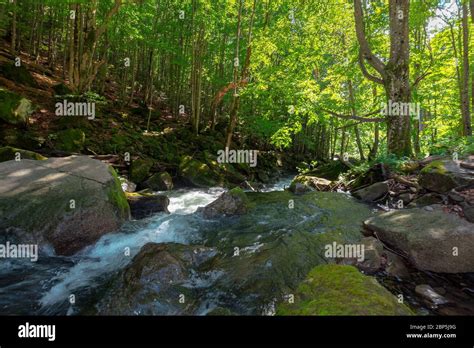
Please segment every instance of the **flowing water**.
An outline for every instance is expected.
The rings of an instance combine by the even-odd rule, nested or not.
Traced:
[[[94,245],[88,247],[72,257],[42,256],[35,263],[25,260],[3,260],[0,269],[0,314],[75,314],[77,306],[70,305],[71,299],[79,301],[94,292],[94,288],[101,285],[108,275],[125,267],[142,246],[149,242],[162,243],[174,242],[184,244],[189,244],[198,237],[202,218],[198,214],[194,214],[197,209],[214,201],[224,190],[220,188],[209,189],[180,189],[165,193],[170,197],[169,214],[160,213],[144,220],[127,222],[118,233],[105,235]],[[279,182],[263,189],[267,192],[281,190],[291,182],[291,178],[285,178]]]

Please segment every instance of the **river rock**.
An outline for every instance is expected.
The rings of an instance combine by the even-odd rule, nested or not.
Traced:
[[[296,194],[300,194],[305,192],[314,191],[331,191],[332,187],[332,182],[326,179],[313,176],[303,175],[299,175],[294,179],[290,185],[289,190]]]
[[[474,170],[467,169],[460,166],[458,161],[446,160],[438,160],[432,162],[420,171],[419,184],[427,190],[439,193],[444,193],[448,192],[454,188],[474,183]]]
[[[139,193],[127,193],[126,196],[130,206],[131,214],[134,219],[142,219],[158,213],[163,212],[169,214],[168,207],[170,201],[168,197],[164,195],[157,195],[149,193]]]
[[[389,190],[388,183],[386,182],[379,182],[364,188],[358,190],[352,193],[353,196],[366,202],[373,202],[377,200],[382,198],[387,194]]]
[[[208,219],[215,218],[221,216],[227,216],[240,215],[244,214],[248,211],[249,207],[249,201],[245,193],[241,188],[235,188],[227,192],[224,192],[218,199],[203,208],[199,208],[198,211],[202,212],[203,216]]]
[[[149,243],[144,245],[126,268],[118,274],[97,306],[98,314],[105,315],[169,315],[194,314],[196,309],[196,298],[188,284],[192,283],[192,277],[199,273],[201,268],[216,255],[215,250],[201,246],[191,246],[173,243]]]
[[[156,173],[154,174],[144,182],[142,186],[145,188],[148,188],[154,191],[163,191],[172,190],[173,188],[173,181],[171,175],[167,172],[164,172],[160,173]]]
[[[192,158],[191,156],[184,156],[180,163],[178,173],[182,177],[186,184],[197,187],[210,187],[218,185],[218,177],[216,173],[212,171],[208,165]]]
[[[399,303],[396,297],[377,282],[375,278],[361,274],[355,267],[344,265],[321,265],[313,268],[295,292],[294,303],[280,302],[277,309],[277,315],[364,315],[413,315],[413,313],[406,305]]]
[[[150,175],[150,171],[153,166],[153,161],[149,159],[137,159],[132,162],[130,172],[130,177],[131,181],[137,184],[140,184],[147,179]]]
[[[70,255],[93,243],[106,233],[117,230],[130,215],[129,207],[115,171],[101,162],[84,156],[72,156],[63,158],[51,158],[41,161],[29,160],[0,162],[0,240],[15,243],[35,243],[42,247],[52,245],[56,253],[62,255]]]
[[[436,272],[455,273],[474,272],[474,233],[474,225],[452,214],[445,213],[440,209],[433,208],[431,212],[418,208],[390,211],[371,218],[364,222],[364,227],[374,232],[381,240],[406,254],[417,269]]]

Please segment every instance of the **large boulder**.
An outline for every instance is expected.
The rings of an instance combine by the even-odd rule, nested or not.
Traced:
[[[419,184],[425,189],[439,193],[444,193],[448,192],[454,188],[461,186],[472,184],[474,183],[474,170],[466,168],[460,166],[458,161],[446,160],[435,160],[421,170],[419,178]]]
[[[366,202],[373,202],[384,197],[388,192],[389,191],[389,187],[387,182],[379,182],[364,188],[362,188],[352,193],[353,196]]]
[[[27,125],[29,116],[33,113],[34,109],[30,100],[24,98],[19,95],[1,88],[0,89],[0,119],[5,122],[14,125]]]
[[[227,216],[240,215],[244,214],[248,211],[250,203],[248,198],[243,190],[239,188],[235,188],[227,192],[224,192],[218,199],[203,208],[200,208],[197,210],[202,212],[205,218],[213,218],[223,216]]]
[[[164,212],[169,214],[168,207],[170,201],[168,197],[164,195],[159,195],[143,193],[127,193],[126,195],[130,206],[131,212],[132,217],[136,219],[142,219],[150,216],[160,212]]]
[[[294,303],[287,303],[283,302],[278,306],[277,315],[401,315],[411,315],[415,314],[405,305],[400,303],[396,297],[377,282],[375,278],[364,275],[352,266],[331,264],[318,266],[311,270],[306,279],[298,288],[294,296]]]
[[[192,158],[191,156],[184,156],[179,166],[179,174],[184,180],[188,184],[197,187],[210,187],[218,185],[218,177],[216,173],[212,171],[208,165]]]
[[[0,240],[4,242],[38,244],[40,248],[52,246],[57,254],[70,255],[93,243],[106,233],[117,230],[130,215],[128,204],[115,171],[102,162],[81,156],[72,156],[63,158],[51,158],[42,161],[28,160],[0,162]]]
[[[417,208],[412,209],[396,210],[380,214],[365,221],[363,226],[376,234],[381,240],[406,254],[415,267],[421,270],[450,273],[474,272],[474,225],[452,214],[446,213],[439,209],[428,210]]]

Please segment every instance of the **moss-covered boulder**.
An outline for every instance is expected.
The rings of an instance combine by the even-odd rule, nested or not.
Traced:
[[[184,156],[181,161],[179,168],[179,174],[187,184],[197,187],[210,187],[218,185],[219,178],[217,174],[211,170],[209,166],[204,163],[194,159],[190,156]]]
[[[74,129],[70,128],[72,129],[67,129],[56,133],[56,140],[55,145],[57,149],[69,152],[80,152],[83,150],[85,143],[85,134],[82,130],[78,129]]]
[[[173,188],[173,181],[171,175],[167,172],[164,172],[160,173],[156,173],[154,174],[144,182],[142,186],[146,188],[148,188],[154,191],[163,191],[172,190]]]
[[[11,160],[20,160],[24,159],[37,160],[46,160],[47,158],[37,153],[30,151],[16,148],[8,146],[4,147],[0,147],[0,162],[3,162]]]
[[[18,84],[22,84],[31,87],[39,87],[36,81],[31,74],[23,65],[17,66],[13,63],[7,63],[1,65],[2,76]]]
[[[331,191],[334,186],[332,182],[326,179],[308,175],[297,175],[291,183],[289,189],[292,192],[297,194],[312,191]]]
[[[216,200],[198,211],[202,211],[204,218],[213,218],[223,216],[227,216],[240,215],[245,214],[248,210],[250,206],[250,202],[245,192],[241,189],[237,187],[229,191],[224,193]]]
[[[361,274],[354,266],[338,265],[320,265],[311,270],[306,279],[298,288],[295,293],[294,303],[279,303],[277,310],[277,315],[413,315],[413,313],[406,305],[399,303],[396,297],[377,282],[375,278]]]
[[[150,172],[153,166],[153,161],[149,159],[137,159],[132,162],[130,173],[130,180],[135,183],[139,184],[143,182],[150,176]]]
[[[0,162],[0,244],[9,241],[13,243],[38,244],[42,250],[51,247],[60,255],[70,255],[95,242],[104,234],[117,230],[123,222],[129,219],[130,213],[128,204],[115,171],[105,164],[85,156],[72,156],[61,158],[51,158],[41,161],[29,160]]]
[[[0,119],[5,122],[14,125],[27,125],[29,116],[33,113],[34,109],[32,105],[31,101],[15,93],[8,91],[4,89],[0,88]]]
[[[419,176],[419,182],[422,187],[430,191],[441,193],[445,193],[456,187],[474,183],[474,171],[461,167],[457,161],[447,160],[437,160],[432,162],[422,169]]]
[[[317,168],[305,173],[306,175],[313,176],[326,179],[331,181],[335,181],[339,179],[340,175],[348,171],[350,168],[345,164],[341,161],[331,161],[331,162],[317,167]]]

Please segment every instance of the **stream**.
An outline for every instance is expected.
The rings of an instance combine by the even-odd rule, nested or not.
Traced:
[[[351,243],[360,240],[360,227],[363,221],[374,214],[374,209],[344,193],[328,192],[311,192],[304,195],[295,195],[283,189],[290,184],[292,177],[287,177],[259,192],[247,192],[252,208],[246,215],[206,220],[198,210],[217,199],[225,190],[221,188],[199,189],[180,189],[164,192],[170,199],[169,214],[160,213],[145,219],[128,221],[118,232],[105,235],[93,245],[70,257],[57,256],[52,253],[40,256],[36,263],[23,259],[4,260],[0,269],[0,314],[7,315],[203,315],[209,314],[274,315],[277,301],[283,301],[301,282],[312,267],[329,262],[324,258],[324,246],[334,241]],[[406,299],[419,314],[473,314],[472,301],[463,291],[474,279],[456,276],[445,277],[413,270],[412,281],[402,281],[378,274],[377,279],[394,294],[403,293]],[[414,293],[415,284],[428,283],[445,287],[454,304],[440,308],[432,308],[421,302]],[[164,248],[144,256],[134,265],[131,261],[147,243],[166,243]]]

